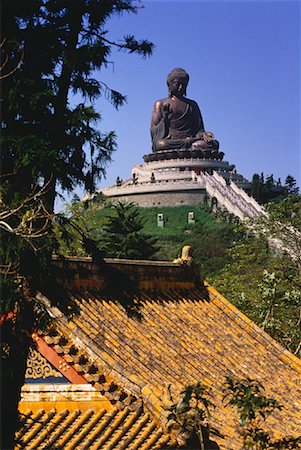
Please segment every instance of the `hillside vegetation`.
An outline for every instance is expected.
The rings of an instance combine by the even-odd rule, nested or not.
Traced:
[[[194,255],[200,265],[213,256],[215,261],[212,260],[210,266],[206,268],[206,276],[211,270],[215,271],[215,264],[220,265],[224,263],[217,261],[225,255],[225,250],[234,237],[233,229],[233,225],[217,219],[210,213],[210,210],[202,206],[179,206],[177,207],[166,207],[140,208],[140,212],[144,215],[145,221],[143,231],[148,234],[158,239],[157,245],[158,249],[153,258],[160,260],[172,260],[179,255],[183,246],[187,244],[194,248]],[[164,228],[159,227],[157,221],[157,214],[162,213],[164,218]],[[195,223],[188,223],[188,213],[193,211]],[[223,242],[217,243],[216,239]],[[202,251],[199,250],[202,246]]]
[[[141,241],[138,237],[144,236],[145,240],[152,238],[155,248],[154,252],[144,259],[172,261],[179,256],[184,245],[191,245],[194,251],[194,255],[203,276],[207,277],[218,273],[227,262],[227,251],[231,244],[237,237],[234,223],[226,222],[222,216],[213,215],[208,208],[201,206],[156,207],[148,208],[134,207],[134,211],[128,212],[128,217],[120,217],[119,231],[116,222],[117,215],[121,212],[112,206],[105,207],[101,204],[97,205],[92,203],[88,209],[84,209],[80,204],[75,205],[71,211],[78,225],[90,235],[98,244],[99,249],[103,252],[104,257],[141,258],[142,254],[138,247],[142,245]],[[61,249],[65,255],[84,255],[85,251],[81,243],[81,236],[73,232],[74,239],[66,244],[62,241]],[[115,243],[122,235],[128,237],[133,234],[133,222],[135,225],[136,241],[128,238],[127,242],[123,241],[123,252],[118,253],[114,252]],[[160,227],[157,222],[157,214],[163,214],[164,227]],[[195,223],[188,223],[188,212],[194,212]],[[132,244],[137,253],[131,252],[127,247]]]
[[[200,269],[200,273],[226,297],[249,317],[292,352],[300,355],[301,343],[301,237],[295,230],[301,232],[301,199],[299,195],[291,195],[284,199],[268,205],[269,219],[262,218],[256,225],[256,234],[223,212],[213,213],[204,206],[193,206],[140,208],[130,204],[125,207],[120,205],[116,207],[99,202],[91,202],[87,209],[79,203],[71,207],[73,226],[69,226],[72,236],[67,242],[61,234],[61,253],[68,255],[83,255],[87,254],[83,244],[83,235],[80,230],[95,242],[103,257],[120,257],[134,259],[172,260],[179,256],[183,246],[188,244],[192,246],[195,259]],[[283,239],[287,248],[294,252],[294,256],[279,252],[276,248],[268,244],[268,237],[275,237]],[[157,214],[163,214],[164,227],[158,226]],[[194,212],[195,223],[188,223],[188,212]]]

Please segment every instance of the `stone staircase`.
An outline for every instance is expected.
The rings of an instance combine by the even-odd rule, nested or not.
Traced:
[[[195,175],[200,183],[205,184],[207,194],[212,198],[216,198],[219,206],[226,209],[230,213],[235,215],[241,220],[258,217],[260,215],[265,213],[262,207],[257,203],[255,199],[251,197],[242,189],[237,186],[234,182],[230,181],[230,184],[227,184],[224,178],[214,171],[212,176],[205,172],[199,175]]]
[[[218,206],[227,209],[227,211],[236,216],[242,221],[249,218],[254,219],[261,215],[268,216],[267,212],[257,203],[255,199],[251,197],[242,189],[237,186],[234,182],[230,181],[230,185],[226,183],[225,179],[216,172],[212,172],[214,174],[202,173],[199,175],[195,175],[200,183],[205,184],[206,192],[211,198],[215,197],[218,203]],[[300,260],[301,258],[300,244],[301,240],[301,233],[296,229],[291,226],[282,231],[287,237],[279,238],[268,236],[269,245],[279,252],[282,253],[286,253],[294,259]],[[267,230],[263,227],[261,232],[269,234]],[[279,223],[279,230],[283,229],[283,224]],[[249,224],[249,229],[254,231],[256,233],[251,224]]]

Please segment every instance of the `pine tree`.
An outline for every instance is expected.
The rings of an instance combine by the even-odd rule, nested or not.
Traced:
[[[125,102],[125,96],[113,90],[94,77],[94,72],[107,64],[113,47],[145,56],[152,52],[152,44],[147,41],[138,42],[133,36],[126,36],[120,44],[109,40],[105,22],[113,15],[125,12],[137,12],[132,0],[79,0],[75,2],[71,0],[33,0],[25,2],[14,0],[4,0],[2,4],[4,21],[1,32],[8,42],[18,42],[24,51],[24,60],[19,70],[3,81],[3,89],[6,93],[3,99],[2,162],[2,180],[10,186],[6,191],[9,201],[12,194],[10,185],[14,183],[14,191],[19,193],[28,192],[33,182],[39,179],[46,183],[51,180],[52,189],[48,189],[49,209],[53,208],[56,186],[60,186],[63,190],[72,191],[77,184],[82,184],[87,190],[92,190],[97,180],[104,172],[105,167],[116,147],[114,132],[101,133],[96,125],[101,117],[94,107],[95,100],[104,95],[118,108]],[[69,101],[71,94],[81,94],[82,100],[72,107]],[[89,161],[84,150],[86,145],[90,146],[93,162]]]
[[[109,219],[107,224],[104,229],[99,241],[99,245],[106,257],[136,259],[148,259],[155,254],[156,250],[155,244],[156,240],[143,232],[144,221],[142,216],[137,207],[132,203],[125,203],[119,202],[113,205],[114,213]]]
[[[285,180],[285,186],[287,193],[287,194],[291,195],[290,194],[294,195],[299,193],[299,188],[295,179],[295,178],[290,175],[288,175]]]
[[[79,184],[92,191],[98,179],[103,175],[116,147],[116,137],[113,131],[99,132],[100,115],[94,105],[98,97],[105,96],[117,108],[125,102],[125,96],[113,90],[94,77],[95,72],[107,65],[113,47],[146,56],[152,53],[152,44],[146,40],[138,41],[132,36],[125,36],[121,42],[110,41],[106,23],[111,16],[125,12],[134,13],[138,10],[133,0],[2,0],[1,50],[6,71],[2,74],[1,175],[0,227],[2,232],[1,260],[3,289],[1,310],[2,338],[2,409],[1,413],[2,425],[1,448],[13,448],[14,435],[17,424],[17,405],[23,380],[31,331],[40,326],[41,306],[36,303],[36,292],[45,290],[51,264],[51,256],[55,243],[52,231],[54,201],[58,187],[70,192]],[[76,104],[70,102],[70,96],[76,93],[80,99]]]

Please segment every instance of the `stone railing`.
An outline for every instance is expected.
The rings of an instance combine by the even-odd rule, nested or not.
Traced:
[[[261,214],[265,214],[265,212],[263,208],[261,206],[253,197],[248,195],[244,190],[240,188],[231,180],[230,183],[230,187],[236,192],[243,197],[246,201],[252,205],[257,212]]]
[[[196,181],[190,178],[189,179],[169,180],[158,181],[154,183],[149,182],[147,183],[140,183],[134,184],[130,181],[129,183],[118,186],[113,186],[102,190],[103,194],[109,197],[116,197],[124,195],[129,195],[147,193],[152,193],[174,191],[179,190],[183,191],[188,190],[195,190],[204,189],[204,183]]]
[[[235,189],[231,184],[227,185],[226,180],[215,172],[214,171],[212,176],[206,173],[202,174],[198,177],[199,180],[205,182],[207,192],[210,197],[215,197],[220,205],[225,208],[231,213],[243,220],[246,218],[253,218],[257,216],[261,213],[259,210],[261,206],[255,207],[254,202],[256,201],[250,198],[243,190],[239,188]]]

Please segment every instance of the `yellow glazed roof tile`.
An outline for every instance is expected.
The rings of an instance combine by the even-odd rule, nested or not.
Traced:
[[[172,290],[158,292],[149,290],[141,292],[141,318],[130,317],[123,306],[96,293],[86,292],[76,295],[77,303],[80,309],[80,315],[76,320],[82,324],[75,329],[68,327],[71,341],[73,336],[84,340],[86,345],[92,344],[100,350],[95,352],[96,361],[101,365],[110,365],[110,375],[136,395],[140,394],[145,401],[152,404],[151,412],[159,415],[160,403],[158,394],[168,382],[177,390],[181,389],[188,383],[199,381],[210,387],[216,407],[214,414],[215,426],[222,435],[227,430],[228,437],[217,440],[220,449],[229,450],[229,442],[237,441],[237,445],[232,443],[233,450],[238,449],[239,445],[233,412],[222,405],[222,396],[221,391],[227,375],[234,375],[242,378],[248,376],[262,382],[270,395],[274,396],[285,406],[280,420],[271,419],[271,427],[276,435],[296,433],[301,415],[301,405],[299,401],[293,405],[293,399],[301,399],[300,367],[299,360],[291,355],[212,288],[208,286],[211,299],[206,301],[198,289]],[[85,331],[89,326],[91,313],[95,330],[98,326],[98,336],[92,337]],[[150,436],[149,446],[155,445],[155,437]],[[132,443],[130,448],[135,448],[136,443]],[[137,441],[141,445],[140,441],[141,435]],[[144,446],[148,445],[146,440]]]
[[[139,296],[138,315],[130,315],[118,299],[105,297],[101,290],[91,290],[77,290],[71,292],[79,310],[79,315],[72,320],[58,318],[58,330],[70,343],[61,345],[59,339],[49,339],[49,345],[56,346],[68,363],[79,370],[90,383],[117,406],[111,410],[100,414],[98,420],[95,411],[78,412],[59,418],[39,412],[37,418],[33,415],[28,416],[24,423],[28,428],[22,442],[43,442],[44,436],[41,423],[48,425],[53,432],[49,439],[70,450],[75,447],[97,449],[154,449],[168,446],[168,438],[158,426],[162,407],[160,394],[169,383],[174,391],[182,390],[185,385],[199,381],[211,389],[212,400],[215,406],[212,416],[212,425],[218,431],[215,439],[221,450],[241,450],[241,442],[237,430],[237,421],[232,410],[226,407],[222,401],[225,376],[230,375],[242,378],[250,377],[262,382],[268,394],[276,398],[284,407],[281,412],[270,417],[268,429],[277,437],[300,434],[301,404],[300,360],[285,350],[212,287],[207,284],[199,289],[188,283],[183,289],[170,283],[163,289],[142,289]],[[82,352],[89,356],[97,370],[89,369],[89,364],[80,360]],[[139,398],[149,411],[155,422],[139,408]],[[59,423],[56,431],[53,423]],[[71,351],[72,343],[76,348]]]
[[[84,412],[78,411],[71,414],[66,410],[59,413],[54,410],[48,413],[42,410],[35,414],[31,412],[25,419],[24,423],[17,436],[17,442],[16,449],[32,450],[37,449],[42,450],[60,448],[66,450],[72,450],[78,448],[85,449],[120,450],[130,448],[155,448],[151,445],[155,443],[163,436],[162,430],[158,428],[154,421],[151,420],[148,414],[143,413],[141,409],[133,412],[128,409],[119,412],[116,407],[108,411],[101,409],[97,411],[89,410]],[[161,440],[162,445],[168,443],[168,436]]]

